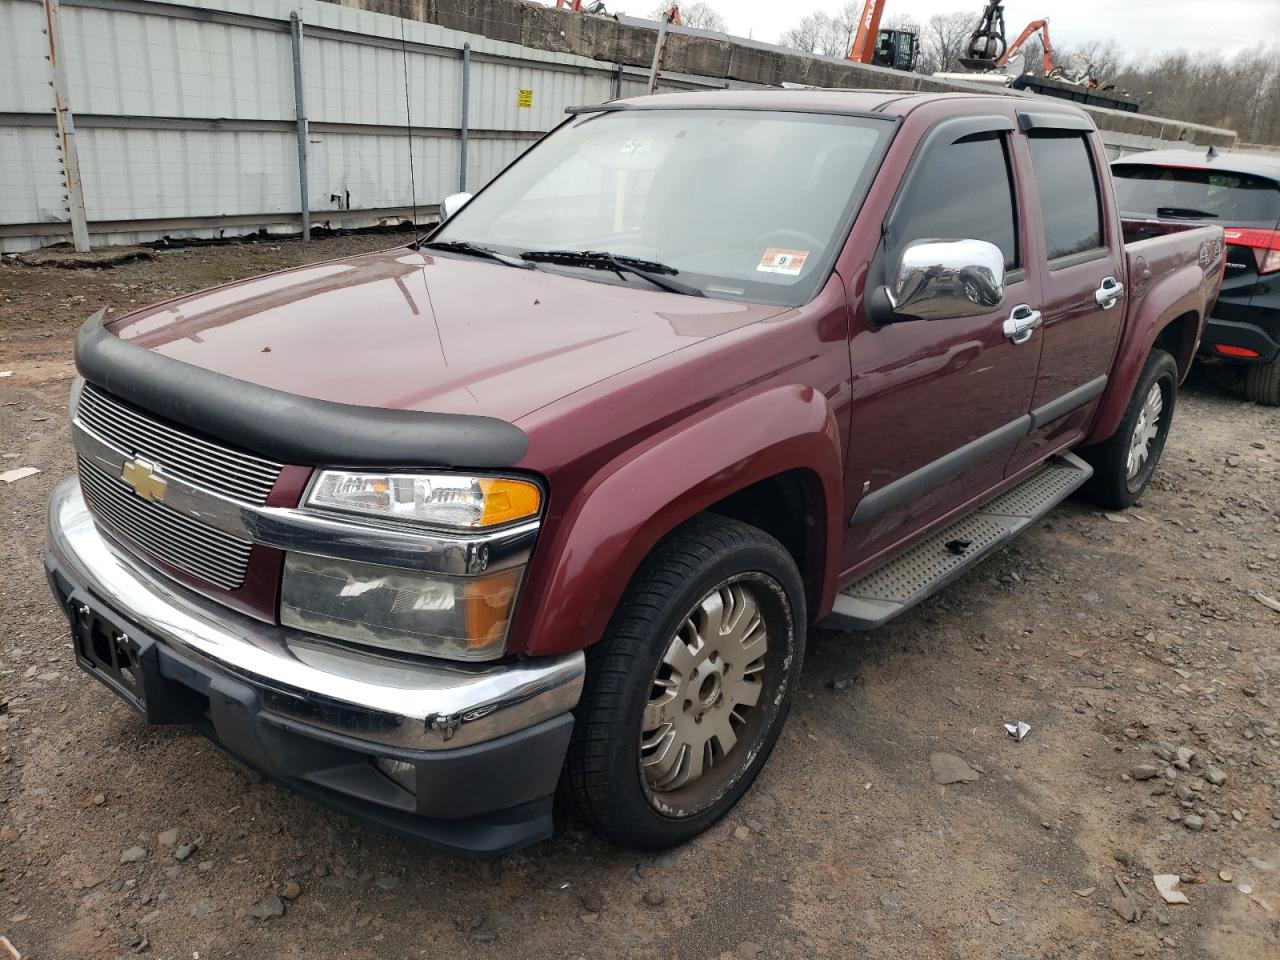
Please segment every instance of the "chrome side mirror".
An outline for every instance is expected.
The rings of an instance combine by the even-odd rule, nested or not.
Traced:
[[[472,197],[472,193],[460,192],[449,195],[442,200],[439,205],[440,222],[445,222],[457,213]]]
[[[892,316],[877,317],[882,323],[913,319],[932,320],[978,316],[990,313],[1000,306],[1004,297],[1005,270],[1003,252],[990,242],[971,239],[951,240],[928,239],[911,242],[904,249],[885,293]]]

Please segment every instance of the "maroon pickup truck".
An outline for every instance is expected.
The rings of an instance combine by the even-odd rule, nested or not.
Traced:
[[[548,836],[554,796],[608,837],[635,848],[663,848],[696,835],[730,810],[765,763],[787,713],[812,623],[870,630],[932,593],[1087,483],[1098,503],[1119,510],[1139,497],[1153,474],[1224,266],[1222,229],[1170,223],[1159,235],[1126,244],[1100,139],[1088,116],[1071,106],[1021,98],[807,90],[665,95],[581,108],[476,195],[448,198],[443,225],[414,245],[238,282],[110,319],[95,314],[78,334],[71,422],[79,474],[58,487],[50,507],[46,568],[71,623],[78,663],[152,723],[193,723],[233,754],[313,799],[438,845],[492,854]]]

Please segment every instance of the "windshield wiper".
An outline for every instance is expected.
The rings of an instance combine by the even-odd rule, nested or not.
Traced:
[[[1161,206],[1156,209],[1157,216],[1163,216],[1179,218],[1208,218],[1217,219],[1218,215],[1214,213],[1193,208],[1186,207],[1166,206]]]
[[[424,248],[442,250],[466,254],[493,260],[505,265],[521,269],[534,269],[533,263],[466,241],[458,240],[454,241],[442,240],[440,241],[425,241],[416,245],[419,249]]]
[[[519,256],[530,263],[541,262],[611,271],[619,274],[628,273],[634,274],[667,291],[690,296],[706,296],[700,289],[670,278],[679,272],[676,268],[660,263],[602,251],[547,250],[543,251],[526,251]]]

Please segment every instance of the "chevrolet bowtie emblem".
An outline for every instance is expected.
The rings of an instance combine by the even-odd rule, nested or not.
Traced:
[[[149,501],[163,501],[167,491],[167,481],[159,475],[154,464],[142,459],[133,459],[125,462],[122,468],[121,477],[142,499]]]

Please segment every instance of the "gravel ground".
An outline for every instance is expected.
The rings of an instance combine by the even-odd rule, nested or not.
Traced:
[[[196,247],[98,271],[0,265],[0,372],[0,471],[31,465],[43,472],[0,488],[0,891],[0,930],[24,956],[41,958],[192,957],[839,958],[1109,958],[1155,956],[1257,960],[1280,957],[1280,612],[1264,599],[1280,597],[1280,411],[1244,404],[1230,371],[1197,370],[1185,390],[1162,466],[1141,506],[1120,517],[1074,500],[988,562],[891,626],[864,636],[821,631],[813,637],[796,705],[769,766],[732,816],[694,843],[657,857],[613,850],[570,821],[549,841],[505,859],[478,862],[438,855],[321,809],[271,784],[184,728],[151,728],[74,666],[65,624],[50,599],[39,564],[45,500],[72,465],[65,423],[72,332],[85,315],[105,304],[116,311],[253,272],[394,244],[394,236]],[[1187,904],[1165,904],[1151,877],[1179,874]],[[1014,720],[1032,725],[1021,743],[1001,728]],[[938,783],[955,766],[969,781]]]

